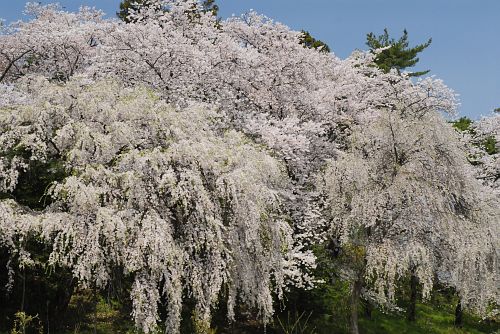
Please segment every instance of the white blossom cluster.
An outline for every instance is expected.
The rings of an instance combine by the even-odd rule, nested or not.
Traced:
[[[113,81],[102,81],[90,84],[74,78],[62,86],[38,77],[29,87],[34,92],[31,104],[0,109],[0,143],[4,153],[14,149],[28,151],[28,158],[2,156],[2,193],[15,189],[17,176],[30,167],[29,160],[62,159],[67,176],[63,180],[53,183],[47,192],[55,201],[43,211],[37,212],[22,208],[12,200],[1,202],[0,226],[3,244],[15,250],[16,239],[35,232],[53,244],[50,264],[67,265],[83,286],[106,287],[113,268],[123,267],[124,273],[135,277],[131,295],[136,323],[147,333],[157,325],[160,294],[167,296],[169,318],[168,331],[178,331],[183,293],[187,293],[197,301],[196,310],[200,320],[209,321],[211,309],[223,288],[228,288],[229,312],[231,317],[236,300],[259,309],[266,318],[273,313],[271,286],[279,295],[289,275],[300,282],[301,275],[296,266],[292,230],[282,207],[282,194],[290,185],[282,164],[264,148],[254,144],[244,135],[223,125],[220,114],[198,105],[175,111],[149,88],[126,88]]]
[[[493,140],[496,149],[496,153],[490,154],[481,149],[474,151],[478,159],[478,178],[484,181],[485,184],[493,188],[500,197],[500,114],[496,113],[486,117],[484,117],[474,124],[473,128],[476,133],[472,140],[476,145],[478,141],[483,142],[488,139]]]
[[[428,297],[435,282],[455,287],[464,304],[485,314],[490,302],[498,303],[499,289],[498,269],[499,229],[500,214],[498,208],[498,199],[475,178],[457,135],[434,110],[429,110],[421,114],[416,110],[408,111],[409,105],[400,105],[391,110],[382,110],[377,118],[355,126],[347,150],[335,160],[330,161],[324,173],[317,180],[327,199],[327,212],[332,222],[331,233],[339,238],[342,243],[362,246],[366,254],[365,273],[374,286],[375,299],[382,304],[391,304],[394,300],[397,280],[412,272],[423,286],[423,297]]]
[[[81,285],[101,288],[110,283],[112,269],[120,268],[134,279],[131,294],[135,323],[146,333],[154,331],[158,323],[160,299],[167,299],[167,333],[179,330],[181,308],[185,297],[196,301],[196,317],[207,323],[223,291],[228,302],[228,317],[233,320],[235,304],[241,302],[258,311],[266,322],[273,314],[273,295],[281,296],[287,283],[306,288],[315,282],[308,271],[316,265],[310,246],[334,234],[344,244],[361,244],[366,250],[365,274],[379,303],[391,303],[398,278],[414,271],[428,296],[435,281],[457,288],[465,304],[484,313],[489,302],[498,302],[499,203],[489,188],[483,188],[476,179],[456,136],[439,112],[456,113],[455,95],[438,79],[428,78],[415,82],[395,72],[384,74],[373,65],[373,55],[358,50],[345,60],[299,45],[300,33],[253,12],[217,23],[212,14],[197,11],[198,1],[169,0],[132,14],[132,23],[103,18],[99,11],[83,7],[78,13],[68,13],[53,5],[28,4],[27,11],[35,18],[3,27],[0,38],[0,194],[11,194],[34,163],[60,162],[65,177],[49,185],[45,192],[50,204],[37,212],[11,199],[0,200],[0,241],[22,265],[30,265],[30,254],[23,249],[23,241],[31,235],[41,236],[52,248],[50,264],[68,266]]]

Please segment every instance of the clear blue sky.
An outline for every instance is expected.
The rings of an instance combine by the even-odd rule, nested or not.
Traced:
[[[386,26],[392,36],[399,37],[405,27],[408,31],[411,45],[423,42],[432,37],[434,43],[420,55],[420,62],[414,70],[432,69],[430,73],[442,79],[460,95],[461,104],[460,113],[476,119],[482,114],[488,114],[494,107],[500,107],[500,0],[300,0],[217,0],[223,17],[238,15],[251,9],[255,10],[285,24],[294,29],[306,29],[314,36],[326,42],[335,54],[344,59],[354,49],[365,49],[365,41],[366,33],[372,31],[380,35]],[[103,10],[111,17],[116,11],[120,0],[60,0],[59,2],[69,10],[76,10],[81,4],[94,6]],[[21,18],[25,0],[0,0],[0,17],[10,21]]]

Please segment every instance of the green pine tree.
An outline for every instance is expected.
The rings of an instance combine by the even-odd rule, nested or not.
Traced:
[[[315,39],[308,31],[302,30],[302,35],[299,43],[303,45],[304,47],[319,50],[320,52],[329,53],[330,49],[328,45],[320,40]]]
[[[452,122],[454,128],[460,131],[461,132],[467,131],[471,131],[471,127],[473,123],[473,121],[469,118],[464,116],[457,120]]]
[[[218,16],[219,7],[218,6],[215,2],[215,0],[205,0],[202,2],[202,6],[203,12],[211,12],[214,16]]]
[[[129,17],[131,10],[137,11],[140,7],[144,6],[148,6],[150,4],[148,0],[122,0],[119,6],[120,10],[121,11],[117,12],[117,16],[122,20],[127,23],[131,23],[131,19]]]
[[[409,48],[408,34],[405,28],[403,32],[403,36],[397,40],[390,38],[387,28],[384,29],[384,34],[377,36],[372,33],[367,34],[367,45],[374,54],[376,49],[387,48],[378,54],[375,59],[376,65],[386,73],[395,68],[399,73],[403,70],[409,67],[412,67],[418,63],[419,59],[416,55],[426,49],[431,44],[432,40],[431,38],[425,43]],[[410,76],[420,76],[428,73],[429,69],[425,71],[415,72],[410,73]]]

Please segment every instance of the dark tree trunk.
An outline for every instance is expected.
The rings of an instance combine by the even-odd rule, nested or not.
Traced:
[[[23,268],[22,279],[22,296],[20,310],[22,312],[26,311],[25,310],[25,305],[26,287],[26,272],[25,268]]]
[[[418,278],[412,273],[410,281],[410,301],[408,307],[407,313],[407,317],[408,321],[414,322],[416,319],[416,306],[417,296]]]
[[[455,311],[455,319],[454,323],[455,327],[459,328],[463,327],[463,314],[461,305],[461,301],[459,298]]]
[[[372,313],[373,307],[370,301],[368,300],[366,300],[364,306],[364,314],[366,318],[371,320],[372,318]]]
[[[362,278],[358,278],[353,282],[350,301],[351,316],[350,319],[350,334],[359,334],[358,321],[358,312],[361,292],[362,286]]]

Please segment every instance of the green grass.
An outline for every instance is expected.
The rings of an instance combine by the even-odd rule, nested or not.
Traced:
[[[132,333],[137,333],[134,329],[133,324],[128,317],[128,315],[123,313],[119,305],[115,302],[108,302],[100,296],[96,304],[92,302],[92,297],[82,294],[74,296],[70,303],[70,312],[74,317],[68,321],[68,325],[62,334],[102,334],[121,333],[125,334]]]
[[[490,333],[500,334],[499,323],[483,321],[464,312],[464,326],[459,329],[454,327],[454,310],[450,304],[431,305],[427,304],[417,304],[417,320],[409,323],[402,314],[387,314],[377,310],[373,310],[371,320],[360,314],[359,322],[361,334],[481,334]],[[70,316],[67,320],[68,324],[64,331],[58,331],[59,334],[113,334],[118,333],[128,334],[137,333],[127,315],[123,313],[118,304],[106,302],[101,296],[97,304],[91,302],[92,296],[84,295],[79,295],[70,302],[70,310],[80,314],[76,316]],[[300,331],[293,331],[294,334],[340,334],[349,333],[347,323],[348,319],[347,315],[340,318],[331,316],[325,314],[305,324]],[[280,334],[285,333],[276,323],[266,332]],[[263,332],[255,327],[254,329],[238,330],[237,333],[242,334]],[[232,334],[234,330],[217,330],[216,333]],[[284,323],[294,322],[294,319],[285,319]],[[309,318],[306,314],[303,319]]]
[[[417,320],[414,322],[408,322],[404,316],[398,315],[384,314],[374,309],[371,319],[360,317],[360,332],[364,334],[373,334],[377,333],[398,334],[402,333],[413,334],[421,333],[430,334],[472,334],[495,333],[500,333],[498,324],[485,322],[464,313],[464,324],[461,329],[454,327],[454,315],[452,307],[439,307],[423,304],[417,304]]]
[[[455,314],[455,307],[457,303],[457,297],[444,293],[440,293],[433,296],[432,300],[426,303],[416,303],[416,322],[408,322],[405,313],[384,313],[377,309],[373,309],[369,319],[361,309],[359,313],[359,326],[361,334],[488,334],[500,334],[500,324],[497,319],[483,320],[466,312],[463,313],[463,325],[461,329],[454,326]],[[304,331],[289,331],[294,334],[349,334],[349,306],[347,302],[347,293],[337,295],[332,292],[342,291],[341,286],[333,286],[329,285],[309,295],[311,300],[301,299],[302,304],[307,311],[294,313],[290,316],[286,312],[281,315],[281,323],[294,324],[299,317],[308,320],[299,326],[307,329]],[[282,327],[288,328],[292,326],[280,326],[279,321],[269,333],[278,334],[287,333]],[[317,305],[308,305],[315,300]],[[403,303],[399,307],[404,307]]]

